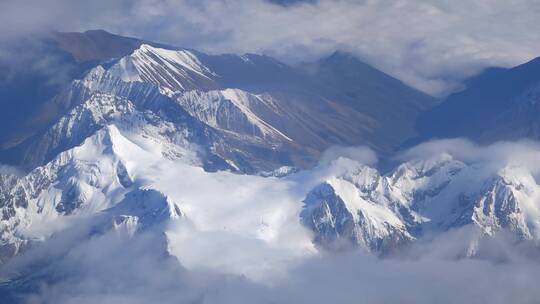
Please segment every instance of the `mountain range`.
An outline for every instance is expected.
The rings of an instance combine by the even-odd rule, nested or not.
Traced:
[[[540,227],[538,198],[540,194],[534,167],[514,159],[489,162],[459,150],[463,141],[449,141],[455,152],[433,150],[424,156],[402,158],[414,142],[461,136],[487,144],[503,140],[538,139],[538,103],[540,99],[540,61],[536,59],[512,69],[491,68],[465,82],[465,89],[440,100],[415,89],[347,53],[339,51],[317,61],[290,66],[266,55],[205,54],[199,51],[110,34],[104,31],[90,31],[82,33],[55,33],[14,43],[10,54],[21,54],[20,58],[0,61],[7,72],[0,81],[0,99],[5,110],[0,115],[0,163],[18,168],[0,173],[0,290],[8,294],[37,289],[41,283],[59,280],[55,271],[65,257],[69,259],[111,235],[139,241],[149,235],[154,255],[180,261],[179,270],[209,262],[185,249],[214,250],[226,239],[233,247],[252,246],[264,258],[238,268],[236,257],[226,250],[212,262],[232,273],[257,281],[277,265],[322,252],[355,248],[381,256],[396,254],[413,245],[463,228],[475,230],[455,256],[473,257],[482,252],[481,241],[507,231],[518,241],[538,244]],[[373,159],[375,154],[392,164],[390,169],[379,168]],[[540,149],[528,141],[527,148],[534,156]],[[204,243],[209,234],[212,242]]]
[[[120,37],[101,31],[90,31],[83,33],[56,34],[51,37],[54,51],[70,58],[70,69],[87,69],[80,78],[73,77],[73,82],[58,89],[54,96],[40,95],[44,99],[37,102],[35,115],[26,115],[25,133],[9,132],[4,139],[1,162],[31,169],[51,158],[42,158],[41,162],[27,162],[25,150],[30,149],[64,115],[73,108],[83,103],[95,91],[120,95],[136,103],[148,98],[140,94],[153,94],[171,107],[171,111],[184,111],[186,118],[202,125],[194,128],[201,132],[213,133],[232,147],[212,147],[218,157],[245,172],[274,169],[282,165],[305,167],[315,164],[320,153],[332,145],[367,145],[378,151],[388,153],[400,145],[408,138],[416,135],[414,122],[419,113],[435,104],[434,99],[361,62],[350,55],[338,52],[320,61],[296,69],[267,56],[248,54],[242,56],[232,55],[208,55],[193,50],[173,48],[129,38]],[[88,82],[92,82],[92,88],[83,88]],[[102,78],[89,81],[89,77]],[[68,145],[57,150],[65,150]]]

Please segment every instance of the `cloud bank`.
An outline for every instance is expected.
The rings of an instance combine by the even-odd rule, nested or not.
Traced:
[[[296,264],[277,280],[263,282],[251,280],[241,275],[231,275],[216,269],[212,271],[200,268],[188,270],[173,258],[163,256],[159,250],[161,245],[155,235],[144,234],[131,238],[122,233],[113,232],[72,246],[65,252],[61,252],[62,258],[51,264],[43,271],[35,272],[31,278],[40,282],[30,286],[22,284],[24,295],[15,293],[13,300],[22,303],[113,303],[117,304],[168,303],[308,303],[316,304],[361,302],[366,303],[509,303],[532,303],[540,297],[540,292],[536,286],[536,280],[540,265],[537,260],[525,258],[509,251],[512,259],[503,262],[475,259],[452,259],[438,254],[445,249],[459,246],[463,235],[456,232],[454,236],[447,236],[436,245],[417,247],[423,253],[419,257],[407,259],[382,259],[356,252],[312,256]],[[258,251],[246,251],[242,254],[261,258]],[[11,290],[6,290],[4,285],[0,289],[5,296],[11,296]],[[217,254],[231,249],[225,246]]]
[[[135,36],[203,50],[211,53],[232,52],[253,52],[269,54],[285,60],[295,62],[315,59],[339,49],[350,51],[366,61],[418,88],[434,94],[443,94],[456,87],[465,78],[487,66],[513,66],[540,55],[540,33],[534,29],[540,16],[540,7],[535,0],[519,0],[510,2],[501,0],[475,0],[457,1],[435,0],[404,0],[366,1],[352,0],[286,1],[290,5],[281,5],[265,0],[242,1],[238,0],[187,0],[83,1],[51,0],[41,1],[33,0],[27,1],[3,0],[0,16],[3,36],[23,35],[35,30],[54,29],[68,31],[102,28],[116,33]]]

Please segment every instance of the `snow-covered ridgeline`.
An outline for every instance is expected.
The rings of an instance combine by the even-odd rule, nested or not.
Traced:
[[[492,172],[477,164],[466,164],[447,154],[443,154],[435,158],[408,162],[401,165],[387,175],[381,175],[374,169],[361,165],[351,166],[343,173],[328,179],[313,189],[304,200],[304,209],[301,215],[303,222],[315,232],[315,242],[326,247],[358,245],[370,251],[378,252],[392,250],[398,246],[427,235],[432,236],[469,225],[477,227],[483,235],[492,235],[502,230],[509,231],[515,235],[517,239],[539,241],[540,237],[540,187],[526,167],[502,164],[500,169]]]
[[[29,168],[34,168],[51,160],[59,153],[77,145],[100,128],[113,121],[126,130],[131,129],[132,132],[147,132],[149,137],[168,143],[165,153],[171,158],[186,158],[185,155],[195,155],[200,159],[196,161],[190,156],[190,162],[201,163],[211,170],[231,168],[242,171],[253,170],[249,159],[258,159],[250,153],[260,153],[260,148],[271,151],[283,142],[290,142],[289,138],[258,115],[261,111],[276,116],[280,115],[279,108],[269,99],[239,90],[175,92],[165,96],[162,88],[153,83],[139,82],[125,82],[99,66],[87,74],[82,80],[78,80],[56,97],[55,102],[74,107],[45,133],[33,141],[24,154],[24,164]],[[272,163],[257,169],[274,169]],[[260,147],[250,151],[250,146]],[[258,160],[259,164],[264,164],[263,160]]]
[[[170,50],[143,44],[130,55],[120,59],[116,64],[112,66],[109,70],[112,74],[127,82],[150,82],[172,91],[215,88],[218,87],[213,78],[218,76],[208,68],[202,64],[192,51],[184,50]]]
[[[107,70],[109,77],[118,78],[127,83],[135,82],[150,83],[158,86],[162,93],[174,97],[191,115],[213,127],[230,132],[267,137],[279,137],[283,140],[291,140],[285,134],[269,123],[261,116],[265,113],[271,113],[278,116],[283,113],[269,96],[257,95],[238,89],[217,89],[221,87],[216,83],[209,86],[207,81],[214,81],[218,76],[207,67],[203,65],[193,52],[186,50],[168,50],[147,45],[143,45],[132,54],[123,58]]]

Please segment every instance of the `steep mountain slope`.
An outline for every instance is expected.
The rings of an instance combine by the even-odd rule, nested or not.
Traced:
[[[380,128],[379,135],[385,137],[387,142],[395,142],[416,135],[415,123],[420,113],[436,105],[436,100],[425,94],[404,84],[400,81],[362,62],[352,55],[338,51],[314,64],[309,64],[304,67],[308,72],[314,75],[319,83],[325,88],[325,94],[337,103],[342,104],[355,110],[361,112],[374,119]]]
[[[16,254],[30,243],[32,239],[47,236],[54,232],[55,228],[62,227],[62,215],[91,214],[111,206],[106,202],[114,201],[115,193],[126,185],[130,185],[130,180],[126,172],[125,166],[116,156],[112,147],[111,133],[107,129],[99,132],[94,136],[88,139],[79,147],[62,153],[46,166],[37,168],[22,178],[7,176],[0,187],[3,196],[2,205],[3,216],[1,225],[2,235],[2,260],[6,259]],[[21,230],[29,229],[26,236]]]
[[[187,50],[172,50],[153,47],[147,44],[143,44],[128,56],[122,58],[109,69],[112,74],[127,82],[133,82],[133,81],[154,83],[162,88],[172,91],[182,91],[199,89],[202,90],[217,88],[217,83],[211,78],[218,76],[211,71],[199,61],[195,54]]]
[[[510,69],[496,68],[488,69],[479,75],[465,82],[466,88],[462,91],[451,95],[442,104],[423,114],[419,121],[418,126],[424,137],[455,137],[462,136],[485,141],[508,140],[523,138],[538,139],[540,132],[537,119],[540,81],[540,57],[526,63]]]

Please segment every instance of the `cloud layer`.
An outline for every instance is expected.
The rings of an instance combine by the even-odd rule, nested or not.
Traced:
[[[218,267],[211,270],[200,268],[186,270],[176,259],[162,255],[159,235],[143,234],[130,237],[121,231],[115,231],[85,241],[75,238],[77,242],[47,249],[62,257],[41,268],[34,268],[33,274],[19,292],[23,292],[20,303],[113,303],[117,304],[162,303],[307,303],[313,304],[362,302],[367,303],[520,303],[532,303],[540,297],[540,291],[536,288],[537,276],[540,266],[537,259],[526,258],[502,238],[495,241],[497,250],[504,248],[507,259],[503,262],[475,259],[456,260],[448,257],[447,249],[454,250],[462,244],[471,231],[456,231],[429,245],[421,245],[414,249],[421,254],[413,258],[401,259],[382,259],[356,252],[311,256],[296,264],[277,280],[253,281],[243,275],[229,274]],[[245,255],[251,255],[251,259],[243,261],[253,263],[252,259],[265,257],[258,251],[236,249],[240,262]],[[222,248],[213,252],[214,256],[229,251],[238,243],[221,242]],[[0,289],[4,296],[12,296],[4,284]],[[57,246],[60,239],[48,245]],[[49,252],[43,259],[51,257]],[[212,241],[211,237],[202,241]],[[198,248],[187,247],[192,251]]]
[[[540,33],[534,29],[540,16],[540,8],[535,0],[519,0],[510,2],[501,0],[475,0],[457,1],[435,0],[392,0],[378,1],[340,0],[298,1],[286,6],[262,0],[247,1],[233,0],[172,0],[98,1],[37,0],[23,1],[8,0],[3,2],[0,18],[4,36],[24,34],[37,29],[55,29],[67,31],[103,28],[113,32],[195,48],[214,53],[229,52],[249,52],[266,53],[290,61],[311,60],[340,49],[351,51],[370,63],[425,91],[440,94],[456,87],[463,78],[477,72],[484,66],[513,66],[540,55]]]

